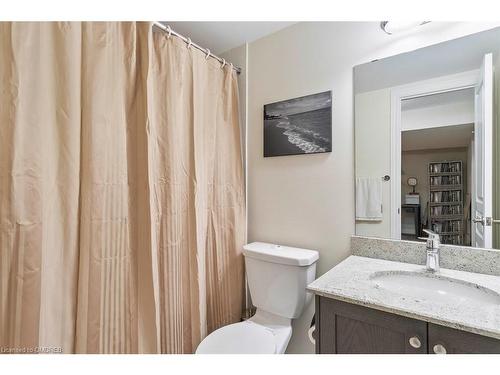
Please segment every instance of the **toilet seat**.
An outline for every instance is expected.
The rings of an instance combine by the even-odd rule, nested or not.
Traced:
[[[276,354],[276,343],[275,336],[272,330],[259,324],[248,321],[244,322],[232,324],[221,328],[213,332],[209,335],[201,342],[196,351],[197,354],[214,354],[221,353],[228,354]]]

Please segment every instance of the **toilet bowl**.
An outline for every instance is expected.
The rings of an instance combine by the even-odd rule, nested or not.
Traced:
[[[199,345],[196,354],[281,354],[285,352],[292,334],[291,320],[300,316],[305,306],[309,303],[311,296],[306,290],[306,285],[314,280],[318,253],[313,250],[301,249],[259,242],[255,242],[244,246],[244,253],[248,283],[253,304],[257,307],[256,315],[246,321],[225,326],[209,334]]]
[[[202,341],[196,350],[196,354],[280,354],[284,353],[291,337],[292,331],[291,320],[268,314],[264,312],[257,312],[253,317],[246,321],[225,326],[213,332]]]

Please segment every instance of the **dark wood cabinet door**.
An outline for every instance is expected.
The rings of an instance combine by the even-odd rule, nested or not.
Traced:
[[[442,354],[500,354],[500,340],[495,339],[451,328],[429,323],[428,326],[428,352],[432,354],[436,352],[447,352]]]
[[[316,349],[317,353],[332,354],[410,354],[427,353],[427,323],[378,310],[323,297],[316,297],[316,315],[318,331],[316,342]]]

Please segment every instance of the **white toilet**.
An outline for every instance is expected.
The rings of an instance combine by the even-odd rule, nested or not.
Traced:
[[[248,283],[253,303],[257,308],[255,315],[248,320],[223,327],[211,333],[200,343],[196,351],[197,354],[279,354],[285,352],[292,333],[291,319],[299,317],[311,298],[311,294],[306,291],[306,286],[314,280],[318,255],[317,251],[289,247],[259,242],[255,242],[244,246],[244,253]]]

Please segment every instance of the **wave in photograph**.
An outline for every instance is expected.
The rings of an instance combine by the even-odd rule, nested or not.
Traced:
[[[328,135],[329,129],[326,129],[322,126],[328,118],[330,112],[327,108],[326,110],[319,110],[293,115],[280,119],[276,126],[286,130],[282,133],[288,137],[288,141],[296,146],[306,153],[310,153],[325,152],[329,151],[330,145],[330,141]]]

